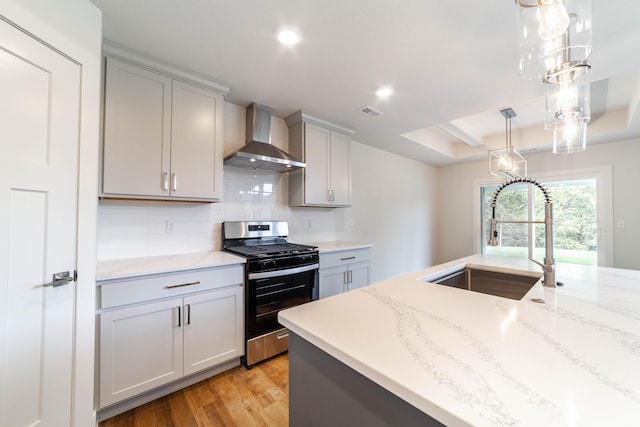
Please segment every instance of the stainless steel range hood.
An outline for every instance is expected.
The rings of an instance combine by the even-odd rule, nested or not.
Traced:
[[[270,143],[271,117],[271,109],[261,104],[253,103],[247,107],[246,122],[246,136],[247,144],[235,153],[226,157],[223,164],[233,166],[281,172],[287,172],[299,168],[307,167],[304,163]]]

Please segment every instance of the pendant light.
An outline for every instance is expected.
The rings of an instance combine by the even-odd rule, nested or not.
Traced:
[[[584,150],[586,146],[586,132],[587,124],[590,120],[590,87],[584,76],[591,68],[589,58],[592,52],[591,41],[591,0],[516,0],[518,12],[518,26],[520,55],[519,66],[521,77],[528,79],[540,79],[545,85],[545,129],[554,131],[553,153],[570,153]]]
[[[506,179],[521,178],[525,178],[527,174],[527,162],[521,154],[516,149],[512,147],[511,138],[511,119],[516,116],[515,112],[510,108],[499,111],[505,119],[506,147],[503,149],[489,150],[489,173],[497,177]]]
[[[574,119],[566,119],[558,124],[554,130],[553,154],[573,153],[586,150],[586,132],[587,126],[586,122]]]
[[[554,131],[553,153],[571,153],[586,150],[586,129],[591,117],[590,106],[590,83],[560,85],[546,85],[545,102],[546,107],[545,129]]]
[[[561,75],[566,79],[574,80],[589,71],[590,67],[588,60],[592,52],[591,41],[592,37],[591,24],[591,0],[516,0],[518,13],[519,65],[520,74],[523,78],[535,80],[539,79],[548,80],[553,85]]]

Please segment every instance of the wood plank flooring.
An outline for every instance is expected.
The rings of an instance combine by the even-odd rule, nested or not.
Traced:
[[[164,426],[168,427],[199,426],[288,426],[288,354],[285,353],[257,365],[249,371],[244,366],[240,366],[151,402],[101,422],[98,427],[155,427]]]

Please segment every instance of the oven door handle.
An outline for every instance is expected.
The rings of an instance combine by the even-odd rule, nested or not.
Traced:
[[[264,272],[257,272],[248,274],[248,279],[251,280],[267,278],[277,277],[304,272],[316,269],[320,266],[318,263],[310,265],[304,266],[279,270]]]

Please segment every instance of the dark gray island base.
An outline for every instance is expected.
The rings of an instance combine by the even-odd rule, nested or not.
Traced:
[[[365,426],[369,427],[384,426],[419,426],[423,427],[444,425],[336,359],[291,331],[289,338],[289,421],[291,427],[308,426]]]

